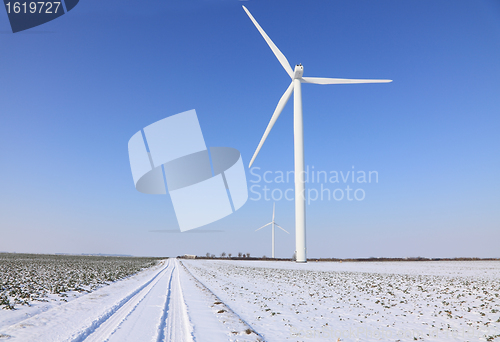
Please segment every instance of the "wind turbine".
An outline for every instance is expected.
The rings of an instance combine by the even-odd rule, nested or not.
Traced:
[[[304,166],[303,117],[302,106],[301,83],[308,83],[325,85],[328,84],[348,84],[371,83],[384,83],[393,82],[391,80],[351,79],[308,77],[303,77],[304,70],[302,64],[296,65],[293,71],[288,61],[281,51],[277,47],[257,22],[245,6],[243,8],[287,73],[291,77],[292,81],[279,101],[277,106],[254,154],[249,165],[251,167],[261,148],[272,128],[293,92],[294,92],[294,162],[295,170],[294,174],[295,190],[295,208],[296,230],[296,262],[307,262],[306,251],[305,196]]]
[[[275,203],[273,203],[273,212],[272,221],[269,223],[268,223],[255,231],[257,231],[271,224],[272,224],[272,257],[274,260],[275,256],[275,226],[276,226],[284,231],[288,234],[290,233],[276,223],[275,220]]]

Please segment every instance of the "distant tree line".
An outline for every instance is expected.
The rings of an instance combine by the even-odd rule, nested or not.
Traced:
[[[196,256],[196,259],[222,259],[243,260],[257,260],[262,258],[253,257],[252,258],[250,253],[244,253],[240,252],[239,251],[237,255],[234,255],[230,253],[223,252],[218,256],[209,252],[208,252],[203,256]],[[179,256],[176,258],[183,258],[181,259],[191,258],[193,258],[187,255],[183,255],[185,256]]]

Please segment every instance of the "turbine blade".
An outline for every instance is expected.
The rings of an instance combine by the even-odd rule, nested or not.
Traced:
[[[277,47],[272,41],[262,28],[254,18],[245,6],[242,6],[245,11],[249,17],[263,37],[285,70],[289,75],[292,79],[294,74],[292,69],[287,59],[284,55]]]
[[[284,108],[292,93],[294,88],[293,85],[293,80],[279,101],[277,106],[269,123],[262,138],[261,139],[259,144],[250,162],[249,167],[251,167],[259,152],[262,146],[283,109]]]
[[[285,230],[285,229],[280,226],[275,222],[275,225],[279,228],[286,232],[288,235],[289,233],[289,232]]]
[[[374,83],[387,83],[392,82],[392,80],[374,79],[351,79],[331,78],[309,77],[302,77],[301,82],[303,83],[322,84],[320,85],[333,84],[353,84]]]
[[[257,231],[273,223],[271,222],[263,226],[256,230]]]

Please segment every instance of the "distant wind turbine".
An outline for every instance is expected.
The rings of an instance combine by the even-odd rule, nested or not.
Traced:
[[[245,6],[243,8],[292,80],[289,86],[279,101],[270,121],[250,162],[249,167],[251,167],[260,150],[272,128],[293,92],[294,92],[294,150],[295,170],[294,174],[295,188],[295,208],[296,230],[296,262],[307,262],[306,251],[305,196],[304,165],[303,119],[302,106],[301,83],[308,83],[325,85],[330,84],[384,83],[393,82],[391,80],[351,79],[308,77],[302,77],[303,73],[303,66],[298,63],[293,71],[287,59],[277,47],[257,22]]]
[[[274,260],[275,256],[275,226],[276,226],[284,231],[288,234],[290,233],[276,223],[275,220],[275,203],[273,203],[273,212],[272,221],[269,223],[268,223],[255,231],[257,231],[267,226],[272,224],[272,257]]]

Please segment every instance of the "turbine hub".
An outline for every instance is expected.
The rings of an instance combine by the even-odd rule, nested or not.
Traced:
[[[303,74],[303,68],[302,64],[299,64],[295,66],[294,75],[293,79],[300,78],[301,78]]]

